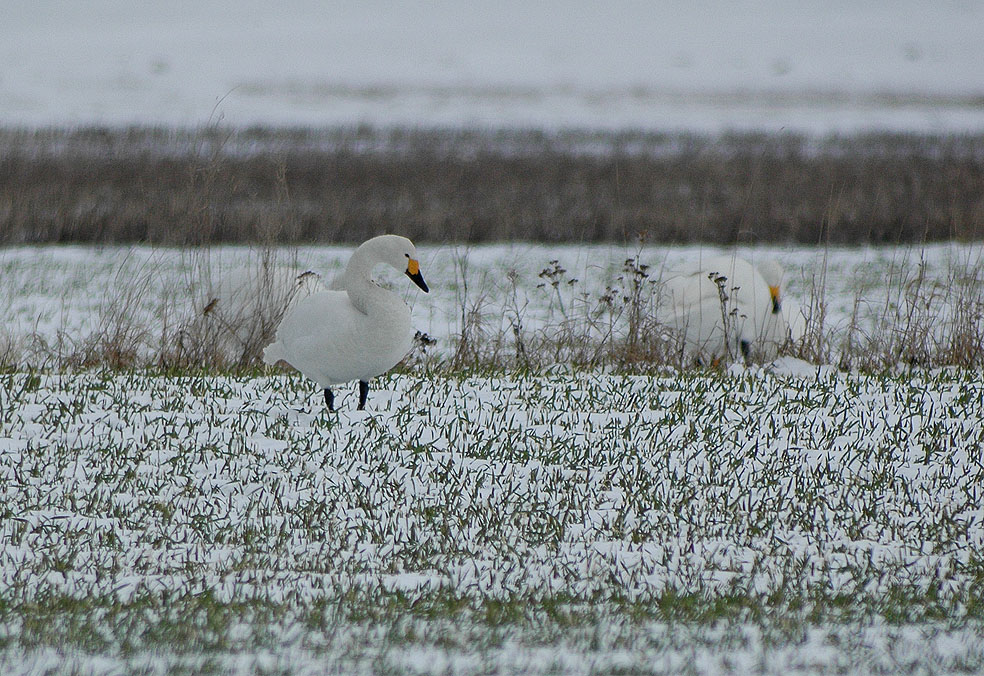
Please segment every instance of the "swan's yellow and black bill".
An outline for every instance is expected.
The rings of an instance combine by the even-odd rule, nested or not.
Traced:
[[[419,269],[419,264],[417,260],[411,258],[408,262],[406,273],[409,278],[422,290],[429,293],[429,289],[422,276]]]
[[[780,297],[780,286],[769,286],[770,293],[772,304],[772,313],[775,314],[781,312]]]

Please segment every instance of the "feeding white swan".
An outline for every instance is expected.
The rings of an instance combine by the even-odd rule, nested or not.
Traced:
[[[794,318],[800,315],[797,305],[789,301],[784,309],[781,293],[783,269],[775,260],[764,260],[756,266],[742,258],[731,255],[705,258],[697,264],[671,273],[664,281],[661,320],[681,335],[684,353],[704,361],[716,362],[724,358],[742,357],[746,360],[771,360],[776,356],[780,347],[797,336],[791,336],[791,324],[799,331],[802,323]]]
[[[415,247],[407,238],[394,235],[383,235],[364,242],[353,253],[338,284],[344,290],[324,290],[307,296],[288,309],[277,329],[275,341],[264,349],[263,358],[268,365],[283,360],[323,388],[328,410],[334,410],[333,385],[358,379],[360,385],[359,410],[364,408],[368,394],[370,379],[387,371],[397,364],[412,347],[412,334],[409,308],[398,295],[377,285],[370,277],[375,265],[385,263],[403,272],[426,293],[428,288],[420,272]]]

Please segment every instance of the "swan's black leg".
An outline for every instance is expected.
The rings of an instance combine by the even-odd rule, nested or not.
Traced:
[[[751,349],[750,348],[750,341],[742,339],[739,344],[741,353],[744,360],[747,364],[749,362]]]
[[[334,411],[334,396],[330,388],[325,388],[324,391],[325,401],[329,411]]]
[[[358,410],[364,410],[368,395],[369,391],[369,386],[368,382],[359,380],[359,401]]]

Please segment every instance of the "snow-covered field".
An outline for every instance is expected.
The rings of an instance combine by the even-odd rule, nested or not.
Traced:
[[[77,667],[80,673],[227,673],[418,673],[595,673],[621,669],[633,673],[961,673],[984,669],[982,622],[984,384],[977,372],[941,371],[913,377],[871,377],[780,367],[772,371],[734,367],[728,373],[650,377],[573,373],[544,376],[396,376],[380,379],[367,412],[354,411],[352,392],[345,393],[340,414],[327,414],[311,384],[286,375],[240,378],[87,372],[59,375],[20,373],[2,375],[0,432],[0,666],[5,674]]]
[[[160,124],[196,127],[218,121],[231,126],[353,124],[431,126],[632,128],[716,132],[733,129],[824,133],[879,129],[942,133],[984,130],[984,4],[971,0],[792,3],[779,0],[668,3],[622,0],[605,4],[556,0],[385,2],[178,0],[164,4],[102,0],[44,0],[4,5],[0,45],[0,125]]]
[[[756,248],[742,251],[753,259],[775,256],[786,266],[785,295],[809,313],[816,365],[787,356],[771,364],[692,372],[604,360],[592,369],[570,367],[571,345],[624,338],[630,285],[656,293],[663,270],[716,252],[711,247],[516,246],[421,247],[428,296],[389,280],[412,304],[415,328],[436,340],[399,372],[374,382],[367,412],[356,412],[353,388],[338,388],[340,413],[328,415],[313,385],[283,371],[205,375],[179,356],[214,282],[262,260],[265,252],[238,247],[196,251],[78,247],[0,249],[0,670],[2,674],[640,673],[743,674],[984,673],[984,381],[979,366],[984,307],[981,244],[852,249]],[[6,127],[336,125],[623,130],[976,133],[984,132],[984,4],[966,0],[793,3],[770,0],[676,4],[438,0],[424,3],[192,0],[163,3],[42,1],[5,4],[0,21],[0,124]],[[275,264],[335,276],[350,250],[319,247],[275,252]],[[916,368],[952,348],[976,355],[975,367]],[[528,371],[516,357],[520,344],[550,350]],[[218,332],[224,345],[235,362],[236,335]]]
[[[0,288],[0,309],[6,320],[0,331],[0,360],[17,365],[59,365],[98,342],[120,338],[136,356],[136,363],[153,364],[178,329],[209,302],[208,289],[235,272],[260,266],[264,252],[246,247],[226,247],[204,251],[153,248],[19,247],[0,250],[0,268],[5,283]],[[516,245],[420,247],[422,271],[432,290],[424,295],[395,274],[388,279],[412,307],[414,328],[438,341],[427,352],[438,359],[452,356],[465,329],[491,349],[505,340],[505,351],[513,350],[514,325],[531,339],[584,329],[611,322],[616,338],[625,323],[625,308],[602,303],[612,290],[627,291],[633,281],[624,268],[628,258],[646,267],[644,310],[655,314],[660,280],[668,269],[726,251],[715,247],[626,247],[618,245]],[[828,361],[837,361],[843,353],[865,348],[856,342],[902,337],[907,330],[926,329],[928,340],[943,341],[958,320],[974,325],[984,321],[982,302],[984,250],[979,244],[950,244],[919,246],[854,248],[762,247],[739,250],[751,261],[774,257],[785,266],[784,300],[799,304],[823,338]],[[351,250],[347,247],[307,247],[296,250],[278,250],[269,255],[273,265],[298,271],[313,270],[329,281],[340,273]]]
[[[230,247],[204,255],[179,250],[45,247],[0,251],[6,348],[15,366],[0,378],[0,671],[106,673],[608,673],[964,673],[984,670],[984,495],[984,382],[978,369],[895,369],[887,375],[866,375],[785,357],[765,367],[734,365],[722,372],[662,370],[658,376],[554,366],[537,375],[522,371],[428,371],[425,364],[375,382],[367,412],[356,412],[354,388],[338,388],[340,413],[328,414],[317,389],[296,375],[275,372],[238,376],[49,367],[113,324],[125,327],[149,363],[172,316],[185,312],[202,269],[219,275],[256,260],[260,252]],[[616,282],[627,256],[650,266],[654,277],[669,264],[717,252],[711,248],[517,247],[421,247],[422,270],[433,293],[409,292],[416,327],[436,337],[435,354],[453,352],[464,308],[484,315],[485,334],[510,333],[510,312],[529,332],[553,330]],[[753,249],[750,257],[778,256],[789,270],[787,296],[808,306],[811,289],[822,288],[832,343],[853,325],[874,333],[882,322],[906,317],[892,306],[918,281],[944,328],[954,279],[980,273],[980,246],[951,244],[914,249]],[[349,251],[322,247],[277,253],[281,264],[337,274]],[[564,267],[557,291],[539,272]]]

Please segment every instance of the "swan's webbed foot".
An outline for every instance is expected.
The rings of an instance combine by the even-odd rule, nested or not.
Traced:
[[[334,396],[330,388],[324,388],[324,394],[325,400],[328,410],[332,412],[334,411]]]
[[[359,401],[358,410],[364,410],[368,395],[369,391],[369,386],[368,382],[359,380]]]

